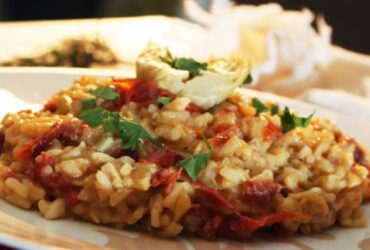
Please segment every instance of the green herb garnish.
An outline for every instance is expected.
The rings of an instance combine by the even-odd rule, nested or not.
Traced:
[[[119,113],[115,112],[110,112],[105,109],[101,107],[97,106],[97,99],[110,100],[114,100],[120,96],[116,91],[114,87],[103,87],[101,86],[90,92],[96,98],[90,98],[82,100],[82,106],[84,111],[79,115],[79,118],[87,123],[90,127],[94,128],[98,127],[102,125],[105,132],[112,132],[117,133],[123,143],[123,148],[133,150],[137,148],[143,140],[147,140],[151,142],[156,146],[160,146],[144,128],[138,123],[132,120],[124,119],[120,117]]]
[[[253,78],[251,74],[252,73],[248,73],[248,74],[243,82],[243,84],[249,84],[253,82]]]
[[[96,99],[97,98],[86,98],[88,99],[83,99],[82,102],[82,108],[83,110],[92,109],[96,107],[97,106]]]
[[[96,97],[96,98],[100,98],[104,100],[108,100],[108,101],[117,99],[119,96],[119,95],[116,91],[114,87],[108,86],[107,87],[99,86],[99,87],[91,91],[90,93]]]
[[[202,70],[206,70],[208,66],[208,64],[206,63],[202,63],[198,62],[191,58],[176,58],[172,60],[168,60],[163,58],[161,58],[162,61],[168,64],[173,68],[183,70],[185,70],[189,72],[189,76],[190,78],[194,78],[195,76],[200,75],[200,71]]]
[[[293,112],[290,111],[288,107],[285,107],[283,114],[279,114],[279,106],[276,104],[274,104],[270,107],[265,106],[258,98],[253,98],[252,101],[252,105],[257,111],[256,115],[259,115],[260,113],[269,111],[271,115],[279,115],[281,120],[281,124],[283,132],[286,133],[292,130],[297,127],[307,127],[309,124],[314,114],[313,113],[307,117],[300,117],[296,116]]]
[[[158,98],[152,101],[154,102],[151,103],[158,105],[160,104],[165,105],[171,103],[173,100],[173,98],[167,97],[160,97]]]
[[[138,123],[134,121],[121,118],[118,112],[110,112],[100,107],[97,107],[92,109],[86,110],[78,117],[87,123],[90,127],[95,128],[102,125],[105,132],[112,132],[117,133],[123,143],[123,149],[129,149],[134,150],[140,145],[143,140],[147,140],[151,142],[156,146],[160,146],[146,130]]]
[[[89,109],[88,109],[82,112],[79,116],[79,118],[87,123],[90,127],[94,128],[98,127],[104,123],[106,119],[110,116],[110,112],[109,112],[101,107],[95,107],[97,108]]]
[[[179,162],[178,165],[182,167],[186,171],[193,181],[196,181],[198,177],[201,170],[207,167],[209,159],[211,155],[212,151],[211,147],[208,142],[204,135],[201,135],[202,139],[205,143],[208,149],[208,152],[202,152],[186,158]]]
[[[257,111],[256,115],[257,115],[269,109],[257,98],[253,98],[252,101],[252,105],[256,110]]]
[[[270,111],[271,115],[275,115],[279,114],[279,106],[277,104],[273,104],[270,108]]]
[[[288,107],[285,107],[284,112],[281,116],[281,120],[282,128],[283,132],[286,133],[296,128],[297,127],[307,127],[309,124],[313,116],[313,113],[311,114],[307,117],[299,117],[290,111]]]

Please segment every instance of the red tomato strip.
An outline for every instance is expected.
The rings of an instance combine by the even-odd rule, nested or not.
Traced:
[[[197,233],[206,239],[210,239],[217,235],[224,237],[241,240],[249,238],[251,234],[260,228],[265,226],[269,226],[273,224],[287,220],[303,220],[301,221],[309,220],[312,216],[299,212],[275,213],[269,214],[257,219],[254,219],[247,216],[243,215],[224,197],[216,190],[205,186],[204,184],[198,183],[197,184],[201,193],[198,192],[198,204],[193,204],[188,213],[189,216],[196,216],[202,221]]]
[[[177,155],[175,151],[168,148],[161,148],[159,149],[149,156],[144,158],[142,158],[138,161],[145,163],[153,163],[165,168],[172,167],[170,166],[175,166],[176,162],[180,159],[178,155]]]
[[[273,123],[270,120],[268,124],[265,128],[263,132],[263,138],[267,140],[270,139],[278,139],[283,136],[283,134],[281,128],[277,126]]]
[[[66,122],[64,123],[57,123],[52,126],[49,130],[42,135],[32,140],[28,143],[21,149],[15,153],[15,158],[21,160],[32,160],[38,155],[45,149],[50,146],[54,139],[59,139],[63,144],[70,145],[77,145],[81,137],[86,126],[81,122]]]
[[[186,110],[192,113],[203,113],[204,111],[203,109],[194,103],[191,102],[191,104],[190,102],[186,108]]]
[[[155,188],[160,186],[162,185],[166,185],[166,186],[163,191],[163,195],[166,196],[170,193],[173,187],[177,180],[181,177],[182,169],[183,168],[179,168],[175,170],[171,169],[160,169],[151,180],[151,187]]]
[[[275,195],[281,191],[281,185],[278,184],[271,181],[254,181],[248,180],[241,185],[241,199],[249,203],[258,205],[262,206],[266,206],[271,203]]]

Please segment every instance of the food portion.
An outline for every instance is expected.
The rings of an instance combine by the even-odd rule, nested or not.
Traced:
[[[243,240],[249,239],[256,231],[272,228],[280,233],[317,233],[337,223],[346,227],[357,227],[366,225],[362,204],[369,194],[369,161],[367,151],[353,139],[345,136],[331,122],[311,116],[299,116],[287,107],[283,108],[273,103],[265,103],[257,98],[249,99],[236,89],[249,73],[240,62],[241,69],[231,67],[227,62],[225,69],[211,70],[211,61],[208,65],[188,59],[186,64],[197,65],[199,71],[184,69],[180,58],[154,60],[163,56],[153,56],[144,53],[138,61],[138,79],[97,79],[93,77],[79,77],[71,87],[56,94],[47,101],[43,109],[37,112],[25,111],[7,115],[2,122],[0,132],[1,151],[0,162],[0,197],[17,206],[26,209],[37,209],[46,219],[57,219],[69,216],[121,228],[126,227],[171,238],[182,233],[194,234],[207,239],[219,237]],[[204,88],[201,96],[212,101],[202,103],[189,92],[183,92],[189,82],[198,78],[196,89]],[[208,69],[229,94],[225,96],[210,88],[206,79]]]
[[[0,66],[34,66],[57,67],[93,67],[98,65],[101,66],[108,66],[117,65],[120,61],[106,42],[100,39],[74,38],[70,38],[62,41],[57,45],[51,47],[46,51],[31,57],[15,57],[8,61],[0,62]]]
[[[226,99],[236,88],[244,83],[251,83],[250,66],[244,59],[235,56],[212,59],[207,62],[198,62],[190,58],[175,58],[168,49],[154,43],[150,43],[148,47],[138,57],[136,65],[138,80],[146,80],[153,81],[159,87],[179,96],[184,96],[188,98],[196,104],[205,109],[210,108]]]

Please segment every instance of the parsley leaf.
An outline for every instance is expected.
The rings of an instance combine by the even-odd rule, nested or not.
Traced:
[[[95,128],[103,124],[104,132],[112,132],[117,133],[121,140],[123,144],[123,149],[129,149],[133,150],[137,148],[143,140],[147,140],[157,146],[160,146],[144,128],[140,124],[133,121],[122,119],[118,112],[110,112],[100,107],[95,108],[86,110],[78,117],[87,123],[90,127]]]
[[[165,105],[172,102],[173,98],[167,97],[160,97],[158,98],[152,101],[154,102],[151,103],[158,105],[160,104]]]
[[[168,64],[173,68],[183,70],[185,70],[189,72],[189,76],[190,78],[194,78],[195,76],[199,75],[201,70],[206,70],[208,66],[208,64],[206,63],[202,63],[198,62],[191,58],[176,58],[171,61],[167,60],[162,58],[162,61]]]
[[[109,112],[106,110],[100,107],[96,107],[96,108],[86,110],[82,112],[79,116],[79,118],[87,123],[90,127],[95,128],[103,124],[103,123],[109,116]]]
[[[193,181],[195,181],[198,177],[198,176],[202,169],[203,169],[207,166],[210,155],[210,152],[206,152],[204,153],[199,153],[190,157],[188,157],[179,162],[179,165],[186,170],[186,171]]]
[[[99,87],[91,91],[91,94],[95,96],[96,98],[100,98],[106,100],[114,100],[118,98],[119,96],[119,94],[117,93],[115,88],[110,86],[105,87],[103,86],[99,86]]]
[[[275,104],[274,104],[270,107],[270,111],[271,115],[275,115],[279,113],[279,105]]]
[[[249,84],[253,82],[253,78],[251,74],[252,73],[248,73],[248,74],[243,82],[243,84]]]
[[[313,113],[307,117],[299,117],[290,111],[288,107],[285,107],[283,115],[281,117],[281,121],[283,132],[286,133],[292,130],[297,127],[307,127],[309,124],[313,116]]]
[[[92,109],[96,107],[97,106],[96,99],[94,98],[86,98],[88,99],[83,99],[82,102],[82,108],[83,110]]]
[[[263,112],[268,111],[270,111],[270,114],[273,115],[279,114],[279,106],[276,104],[274,104],[269,107],[265,106],[263,102],[262,102],[257,98],[253,98],[252,101],[252,105],[257,111],[256,116]]]
[[[258,114],[267,110],[269,109],[257,98],[253,98],[252,101],[252,106],[257,110],[257,114],[255,115],[259,115]]]
[[[202,139],[205,143],[208,149],[208,152],[199,153],[192,156],[186,158],[181,161],[180,161],[178,165],[185,169],[185,170],[194,182],[195,181],[196,181],[198,177],[201,170],[207,167],[209,159],[211,155],[212,151],[211,147],[204,135],[202,133],[201,137]]]
[[[124,149],[129,149],[133,150],[137,148],[143,140],[147,140],[153,143],[154,145],[159,146],[159,145],[152,137],[140,124],[133,121],[121,119],[118,124],[118,132],[119,136],[123,143]]]

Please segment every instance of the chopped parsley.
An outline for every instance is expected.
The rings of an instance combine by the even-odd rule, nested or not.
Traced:
[[[97,107],[92,109],[86,110],[78,117],[84,121],[93,128],[103,125],[104,131],[117,133],[121,140],[123,144],[123,148],[133,150],[139,146],[143,140],[147,140],[151,142],[156,146],[160,146],[146,130],[138,123],[132,120],[124,119],[120,117],[119,113],[115,112],[110,112],[100,107]]]
[[[205,143],[207,145],[208,151],[209,152],[204,152],[193,155],[186,158],[179,162],[178,165],[182,167],[186,171],[193,181],[197,181],[199,174],[208,164],[209,159],[211,155],[212,151],[211,147],[208,142],[204,135],[201,135],[202,139]]]
[[[253,98],[252,101],[252,105],[256,110],[257,111],[256,115],[257,115],[269,109],[257,98]]]
[[[276,104],[274,104],[270,107],[270,111],[271,115],[278,115],[279,113],[279,106]]]
[[[117,133],[121,140],[123,144],[123,148],[133,150],[137,148],[141,144],[143,140],[147,140],[151,142],[156,146],[160,146],[144,128],[138,123],[132,120],[124,119],[120,117],[119,113],[115,112],[111,112],[101,107],[97,106],[96,99],[99,98],[106,100],[114,100],[120,96],[118,94],[113,87],[99,87],[91,92],[96,98],[90,98],[82,100],[83,112],[79,116],[80,119],[87,123],[90,127],[95,128],[101,126],[103,126],[105,132],[112,132]]]
[[[82,109],[85,110],[95,108],[97,106],[96,99],[94,98],[86,98],[88,99],[83,99],[82,102]]]
[[[194,78],[196,76],[200,75],[200,71],[202,70],[206,70],[209,64],[205,63],[198,62],[191,58],[177,58],[170,60],[166,60],[168,59],[161,58],[163,62],[164,62],[170,65],[172,68],[181,70],[185,70],[189,72],[189,76],[190,78]]]
[[[288,107],[285,107],[284,112],[281,116],[281,120],[282,128],[283,132],[286,133],[296,128],[297,127],[307,127],[309,124],[313,116],[313,113],[311,114],[307,117],[299,117],[290,111]]]
[[[79,116],[79,118],[87,123],[90,127],[94,128],[98,127],[103,124],[105,120],[109,117],[110,112],[109,112],[101,107],[95,107],[97,108],[88,109],[82,112]]]
[[[253,78],[251,74],[252,73],[248,73],[248,74],[243,82],[243,84],[249,84],[253,82]]]
[[[96,98],[100,98],[104,100],[114,100],[118,98],[119,96],[119,95],[116,91],[114,87],[109,86],[105,87],[103,86],[99,86],[99,87],[91,91],[90,93],[96,97]]]
[[[256,115],[259,115],[260,113],[269,111],[271,115],[279,115],[281,120],[281,124],[283,132],[286,133],[292,130],[297,127],[307,127],[309,124],[314,114],[313,113],[307,117],[299,117],[294,114],[288,107],[285,107],[284,112],[280,115],[279,106],[276,104],[271,105],[273,106],[268,107],[261,102],[258,98],[253,98],[252,101],[252,105],[256,110],[257,111]]]
[[[167,97],[160,97],[152,101],[152,103],[158,105],[160,104],[165,105],[171,103],[173,100],[173,98]]]
[[[257,111],[256,116],[263,112],[271,111],[270,112],[270,114],[273,115],[279,114],[279,106],[276,104],[274,104],[269,107],[267,106],[261,101],[257,98],[253,98],[251,103],[252,105],[256,110]]]

